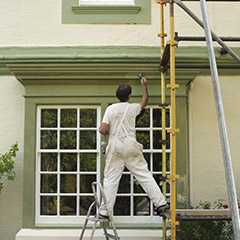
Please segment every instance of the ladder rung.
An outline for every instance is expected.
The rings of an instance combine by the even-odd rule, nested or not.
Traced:
[[[104,233],[105,236],[112,239],[119,240],[120,238],[121,237],[116,237],[116,236],[108,233]]]
[[[98,222],[109,222],[109,219],[104,219],[100,218],[97,220],[96,221],[96,217],[87,217],[88,220]]]

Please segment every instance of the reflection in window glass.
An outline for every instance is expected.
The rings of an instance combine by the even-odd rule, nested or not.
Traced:
[[[41,112],[41,127],[44,128],[56,128],[57,126],[57,109],[42,109]]]
[[[83,193],[92,193],[92,188],[91,183],[95,181],[96,181],[96,176],[95,174],[87,175],[89,174],[84,175],[86,174],[80,176],[80,192]]]
[[[48,216],[53,215],[56,219],[62,216],[69,216],[78,217],[87,214],[88,208],[93,201],[93,196],[91,182],[99,180],[98,173],[99,175],[98,165],[100,156],[97,138],[99,136],[97,126],[100,125],[99,108],[91,106],[89,108],[81,106],[68,106],[38,106],[38,113],[37,136],[39,136],[37,143],[37,148],[39,151],[37,154],[37,200],[36,207],[40,207],[37,211],[37,218],[41,219],[41,216]],[[95,209],[93,209],[92,214],[95,213]],[[64,220],[69,221],[70,217]],[[45,224],[46,218],[43,221]]]
[[[88,172],[96,171],[96,161],[97,155],[94,153],[80,153],[80,171],[90,171]]]
[[[150,202],[148,197],[140,196],[136,196],[138,197],[134,197],[134,215],[137,216],[149,216],[150,214]]]
[[[41,193],[56,193],[57,191],[57,175],[55,174],[42,174],[41,177]]]
[[[72,128],[77,127],[77,109],[61,109],[61,117],[60,126],[64,128],[70,128],[70,127]]]
[[[76,174],[61,174],[60,177],[60,192],[63,193],[76,193],[77,187],[76,189],[77,185],[77,178]]]
[[[60,215],[74,215],[72,216],[76,215],[76,197],[74,196],[61,196],[60,199]]]
[[[81,130],[83,131],[80,131],[80,149],[96,149],[96,131],[85,130]]]
[[[44,215],[57,215],[57,197],[55,196],[42,196],[40,202],[41,213],[39,214]]]
[[[143,115],[142,115],[137,122],[136,127],[150,127],[150,109],[143,109],[145,110]]]
[[[57,153],[41,153],[41,171],[57,171]]]
[[[41,133],[41,149],[57,149],[57,131],[53,130],[42,130]]]
[[[125,174],[121,176],[123,177],[121,178],[118,190],[118,193],[130,193],[130,176],[129,174]]]
[[[83,196],[81,197],[80,198],[80,215],[87,215],[88,210],[90,206],[94,201],[95,200],[93,196]],[[90,215],[94,215],[96,213],[96,209],[97,208],[93,207],[91,212]]]
[[[97,119],[96,109],[81,109],[80,112],[80,127],[83,128],[96,127]]]
[[[144,149],[149,149],[150,147],[150,131],[137,131],[136,134],[137,141],[142,144]]]
[[[60,171],[77,171],[77,153],[61,153],[60,156]]]
[[[130,197],[120,196],[119,195],[116,199],[116,202],[114,208],[114,215],[117,216],[129,216],[130,214]]]
[[[76,133],[78,133],[74,130],[62,130],[64,131],[60,131],[60,148],[63,149],[76,149]]]

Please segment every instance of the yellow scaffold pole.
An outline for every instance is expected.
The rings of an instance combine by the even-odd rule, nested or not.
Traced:
[[[170,220],[171,228],[171,240],[175,240],[176,238],[176,226],[180,224],[179,223],[176,219],[176,181],[179,177],[179,175],[176,175],[176,135],[179,131],[179,129],[176,129],[176,96],[175,89],[179,87],[179,85],[175,83],[175,46],[177,43],[174,38],[174,4],[173,0],[170,0],[170,39],[169,43],[170,45],[170,76],[171,80],[167,87],[170,88],[171,94],[171,127],[168,131],[168,133],[171,133],[171,174],[167,177],[171,179],[171,222]]]
[[[160,107],[161,105],[162,121],[162,170],[162,192],[166,199],[166,107],[165,109],[166,103],[166,99],[165,94],[166,96],[165,85],[165,75],[166,71],[164,69],[160,69],[161,71],[161,102]],[[166,0],[160,0],[156,1],[160,4],[160,13],[161,19],[160,17],[161,27],[161,33],[157,36],[161,38],[161,56],[162,58],[164,52],[165,38],[168,35],[163,31],[165,31],[164,26],[164,4],[166,4]],[[166,240],[166,221],[167,220],[163,219],[163,228],[162,226],[163,232],[163,240]]]

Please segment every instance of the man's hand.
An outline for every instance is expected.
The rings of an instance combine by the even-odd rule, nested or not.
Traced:
[[[143,77],[142,77],[140,81],[141,81],[141,84],[143,88],[143,93],[142,102],[138,103],[141,105],[141,109],[142,109],[147,106],[148,102],[148,98],[147,83],[147,79]]]
[[[141,85],[144,87],[147,87],[147,79],[143,77],[142,77],[140,81],[141,81]]]

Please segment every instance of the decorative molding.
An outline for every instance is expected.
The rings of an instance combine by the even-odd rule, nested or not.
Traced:
[[[150,84],[159,84],[160,78],[159,64],[160,64],[160,47],[58,47],[20,48],[14,47],[9,51],[10,48],[0,48],[0,70],[4,73],[11,73],[15,75],[17,79],[25,85],[42,84],[87,84],[104,84],[115,84],[123,80],[133,83],[138,80],[138,76],[139,72],[143,72],[146,77],[150,80]],[[176,80],[180,83],[184,84],[192,80],[196,75],[201,74],[209,75],[211,71],[207,68],[209,65],[208,54],[206,48],[178,47],[176,50]],[[221,56],[216,48],[217,62],[220,68],[219,70],[220,74],[233,75],[239,75],[240,65],[228,56]],[[169,77],[169,70],[166,76],[167,81]],[[236,49],[237,53],[240,49]]]
[[[79,14],[125,14],[137,14],[140,12],[141,8],[141,6],[72,6],[72,10],[74,14],[78,15]]]

